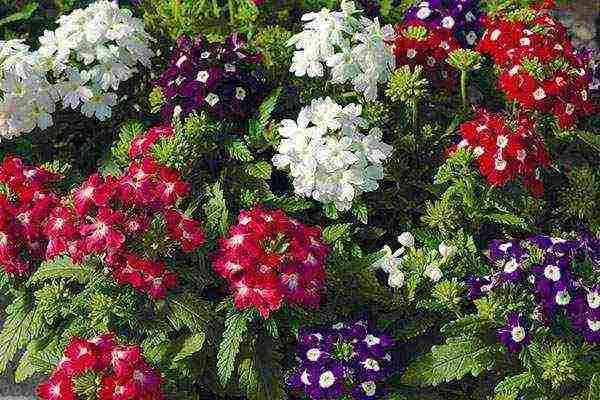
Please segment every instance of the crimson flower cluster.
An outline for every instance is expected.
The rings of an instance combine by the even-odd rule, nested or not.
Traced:
[[[468,148],[474,152],[479,170],[486,178],[491,185],[500,187],[521,176],[526,187],[530,188],[534,195],[539,196],[543,195],[543,185],[539,177],[539,169],[549,164],[550,160],[542,137],[535,133],[534,124],[531,120],[525,117],[521,117],[514,121],[507,120],[502,114],[492,114],[484,110],[478,110],[478,115],[474,120],[464,123],[460,127],[462,139],[459,143],[448,150],[451,155],[461,148]]]
[[[143,358],[139,345],[120,345],[116,342],[114,334],[106,333],[89,340],[78,337],[72,337],[65,349],[56,369],[48,379],[40,384],[37,389],[37,396],[43,400],[74,400],[78,398],[75,392],[75,379],[87,373],[93,373],[97,375],[98,386],[95,393],[98,400],[161,400],[166,398],[161,390],[162,378]]]
[[[325,278],[324,263],[330,249],[322,242],[321,228],[307,226],[288,216],[281,210],[267,210],[256,207],[248,211],[242,211],[237,219],[237,223],[230,228],[228,235],[219,240],[220,248],[213,256],[213,264],[216,271],[227,280],[234,295],[234,302],[238,309],[256,307],[264,318],[268,317],[270,312],[278,310],[284,301],[292,305],[318,307],[320,299],[320,292]]]
[[[173,52],[169,66],[160,76],[156,83],[161,89],[166,102],[161,111],[164,121],[170,122],[174,114],[184,117],[196,111],[206,110],[220,119],[244,120],[252,113],[264,88],[255,73],[256,66],[262,60],[262,56],[249,50],[241,35],[234,34],[227,38],[225,43],[210,43],[204,36],[199,36],[194,39],[184,35],[177,39],[177,46]]]
[[[408,9],[405,15],[404,22],[408,23],[415,22],[423,22],[433,28],[440,28],[450,31],[463,44],[467,46],[474,46],[479,36],[484,15],[477,7],[477,1],[473,0],[429,0],[427,1],[422,1]]]
[[[578,119],[594,112],[594,106],[589,89],[592,81],[591,60],[589,55],[577,52],[572,45],[565,27],[545,10],[530,10],[533,14],[532,18],[521,19],[504,16],[488,19],[485,32],[477,48],[480,52],[490,55],[500,72],[499,86],[509,100],[518,102],[525,110],[552,113],[562,128],[571,128]]]
[[[390,350],[394,345],[392,338],[384,334],[377,334],[366,321],[358,321],[351,324],[339,323],[329,328],[312,331],[308,330],[301,330],[298,336],[297,357],[299,365],[295,368],[288,380],[288,385],[295,391],[301,393],[314,400],[335,400],[343,398],[351,400],[362,400],[383,398],[385,394],[385,381],[394,370]]]
[[[441,86],[450,87],[453,81],[452,76],[452,69],[446,61],[449,53],[460,48],[458,41],[453,37],[451,32],[446,29],[429,26],[422,22],[411,22],[406,24],[396,25],[396,31],[397,35],[394,44],[394,51],[397,65],[421,65],[424,69],[429,80],[433,83]]]
[[[50,184],[59,180],[60,176],[37,167],[24,165],[19,157],[6,156],[0,166],[0,183],[4,185],[6,193],[2,193],[2,185],[0,185],[0,264],[7,275],[22,276],[31,271],[35,263],[44,259],[47,242],[44,223],[59,200],[57,194],[51,190]]]
[[[97,172],[73,190],[70,196],[60,197],[47,189],[47,184],[57,179],[56,175],[35,167],[26,167],[19,158],[7,157],[0,168],[0,180],[8,189],[9,195],[0,194],[0,262],[8,275],[23,275],[29,271],[33,263],[52,259],[60,255],[68,255],[74,263],[82,263],[90,256],[99,256],[119,283],[132,285],[137,290],[148,293],[152,298],[164,298],[167,290],[177,285],[177,276],[172,272],[168,271],[164,262],[141,256],[134,250],[139,243],[138,239],[148,231],[153,221],[164,221],[169,246],[177,245],[185,252],[191,252],[204,243],[204,235],[198,222],[192,219],[176,208],[177,202],[188,195],[189,187],[175,170],[157,164],[149,152],[150,146],[160,138],[167,138],[173,135],[171,128],[151,128],[146,136],[135,137],[129,152],[132,158],[130,165],[121,175],[104,177]]]
[[[600,343],[600,287],[586,275],[585,268],[579,268],[582,260],[587,260],[596,265],[600,264],[600,240],[588,233],[580,235],[575,241],[541,235],[535,236],[523,241],[493,241],[489,250],[489,260],[500,269],[490,276],[469,278],[469,298],[474,299],[479,298],[508,284],[515,285],[533,296],[537,302],[532,310],[526,310],[508,315],[507,325],[498,331],[499,338],[510,351],[518,351],[530,341],[530,326],[534,321],[547,326],[562,326],[560,321],[565,320],[570,321],[572,329],[581,333],[589,343]]]

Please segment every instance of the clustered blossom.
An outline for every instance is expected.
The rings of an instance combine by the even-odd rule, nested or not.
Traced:
[[[437,29],[441,28],[448,31],[464,44],[473,47],[478,39],[484,18],[484,14],[478,9],[476,0],[430,0],[428,1],[423,1],[409,8],[405,16],[404,23],[410,23],[419,21],[424,23],[429,27]]]
[[[452,74],[452,67],[445,61],[448,57],[449,53],[460,48],[460,45],[448,30],[428,26],[422,22],[409,22],[411,23],[396,26],[397,36],[395,40],[394,52],[397,65],[419,65],[423,67],[425,71],[425,76],[433,83],[442,86],[448,87],[453,83]]]
[[[48,186],[60,178],[60,177],[41,168],[24,165],[21,159],[7,155],[0,166],[0,264],[7,275],[21,276],[25,275],[32,270],[34,262],[44,260],[47,242],[44,225],[52,210],[58,204],[59,198]],[[5,190],[1,189],[3,184]]]
[[[88,340],[75,336],[71,338],[63,353],[54,372],[48,378],[37,387],[37,394],[41,400],[75,400],[83,397],[77,396],[84,393],[76,393],[76,380],[84,374],[94,374],[97,378],[95,396],[98,400],[164,400],[165,396],[160,388],[164,380],[144,359],[141,348],[137,345],[119,345],[113,333],[105,333],[94,338]]]
[[[509,100],[518,102],[525,110],[552,113],[562,128],[571,128],[579,118],[589,115],[595,110],[590,93],[590,85],[592,78],[590,67],[590,57],[576,51],[573,46],[565,28],[544,10],[531,10],[530,18],[509,18],[505,16],[489,19],[486,25],[486,30],[477,48],[480,52],[490,55],[500,72],[499,86]]]
[[[449,149],[450,155],[463,147],[473,151],[480,171],[486,178],[491,185],[500,187],[521,177],[525,186],[529,188],[537,196],[541,196],[543,192],[543,184],[539,177],[540,169],[549,164],[550,159],[545,147],[543,138],[535,132],[534,122],[527,117],[523,116],[514,121],[507,120],[502,114],[492,114],[484,110],[478,110],[478,115],[474,120],[464,123],[460,127],[462,139],[458,144]]]
[[[362,106],[355,104],[350,104],[344,107],[336,103],[328,97],[313,100],[310,106],[305,107],[300,111],[297,121],[289,120],[282,121],[279,133],[283,138],[273,159],[273,164],[280,169],[288,168],[293,180],[295,192],[323,203],[333,202],[339,210],[346,210],[350,208],[354,199],[364,192],[377,190],[379,180],[383,178],[383,162],[392,155],[393,148],[382,141],[382,131],[373,127],[366,135],[360,132],[361,128],[366,128],[368,124],[361,116]]]
[[[395,65],[391,43],[394,38],[394,29],[389,25],[381,26],[378,19],[371,20],[360,15],[353,2],[342,1],[342,10],[333,12],[325,8],[318,12],[314,12],[303,15],[301,20],[305,22],[303,31],[295,35],[288,41],[288,45],[296,48],[290,69],[296,76],[323,77],[325,73],[325,65],[330,68],[332,82],[339,84],[350,82],[357,91],[363,94],[367,100],[377,99],[378,83],[388,82]]]
[[[32,268],[27,261],[22,258],[23,250],[28,252],[30,261],[50,260],[59,255],[68,255],[74,263],[81,263],[91,256],[100,257],[107,268],[119,283],[132,285],[137,290],[148,293],[152,298],[164,298],[167,290],[177,284],[177,276],[172,272],[168,271],[164,262],[138,255],[134,250],[135,244],[154,222],[164,223],[169,247],[179,246],[185,252],[193,251],[204,243],[204,236],[199,223],[176,208],[177,203],[188,195],[189,187],[181,178],[178,172],[157,163],[148,153],[150,144],[160,138],[169,138],[172,134],[170,128],[157,127],[150,129],[147,137],[134,138],[130,151],[133,159],[126,171],[120,175],[104,177],[98,173],[93,174],[75,189],[70,196],[61,198],[45,190],[45,183],[55,179],[54,175],[37,168],[24,167],[18,158],[6,158],[0,170],[0,179],[9,189],[11,196],[0,196],[0,202],[4,203],[0,211],[0,262],[8,274],[22,275]],[[13,195],[18,200],[12,201]]]
[[[111,107],[116,104],[117,97],[115,93],[121,82],[128,80],[136,71],[138,63],[148,67],[153,54],[149,46],[150,37],[145,31],[141,20],[133,18],[129,10],[119,8],[116,2],[100,0],[83,9],[79,9],[58,19],[58,28],[54,31],[47,31],[39,38],[40,48],[32,52],[22,40],[0,41],[0,137],[11,138],[31,131],[35,128],[45,129],[52,125],[52,115],[59,100],[65,108],[80,109],[85,116],[105,120],[111,116]]]
[[[256,207],[248,211],[241,211],[236,223],[230,229],[228,235],[219,240],[220,248],[213,256],[213,268],[227,280],[234,297],[234,304],[239,309],[256,308],[265,319],[272,312],[277,310],[286,302],[293,306],[301,306],[318,307],[320,300],[320,291],[323,286],[325,278],[324,264],[330,249],[323,243],[320,228],[307,226],[288,216],[280,210],[267,210]]]
[[[499,270],[490,276],[469,278],[469,298],[474,299],[479,298],[508,284],[515,285],[533,296],[537,303],[530,313],[512,314],[508,315],[507,326],[498,331],[499,339],[512,351],[517,351],[530,340],[530,330],[527,320],[549,326],[560,319],[566,319],[570,321],[573,328],[581,333],[588,342],[595,343],[600,342],[600,287],[594,284],[589,284],[577,260],[587,259],[597,264],[600,262],[600,240],[587,233],[574,240],[570,240],[540,235],[521,241],[504,242],[497,240],[492,243],[489,250],[489,259]]]
[[[254,72],[256,66],[262,59],[261,54],[252,52],[239,34],[233,34],[227,38],[225,43],[210,43],[206,37],[200,35],[194,39],[184,35],[178,38],[176,47],[172,54],[169,66],[160,76],[156,83],[162,92],[165,102],[161,112],[164,121],[169,122],[175,114],[184,117],[196,111],[205,110],[220,118],[229,118],[235,120],[244,120],[251,115],[265,89]]]
[[[389,352],[394,343],[388,335],[375,333],[370,325],[364,321],[358,321],[351,324],[337,323],[330,328],[312,331],[302,329],[298,336],[297,357],[298,363],[288,380],[289,387],[315,400],[336,400],[344,397],[350,400],[377,399],[385,395],[385,382],[393,370],[392,356]]]

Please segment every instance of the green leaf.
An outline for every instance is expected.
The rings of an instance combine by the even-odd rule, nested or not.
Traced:
[[[235,362],[247,330],[248,318],[244,313],[234,311],[230,312],[225,322],[225,331],[223,334],[223,338],[219,346],[217,366],[217,372],[220,382],[224,386],[228,383],[232,375],[235,366]]]
[[[590,384],[587,400],[600,400],[600,374],[594,374],[591,379]]]
[[[409,365],[402,378],[403,383],[420,386],[436,386],[443,382],[448,382],[460,379],[470,372],[475,378],[484,371],[490,369],[493,365],[495,355],[497,351],[497,346],[484,343],[477,338],[467,336],[448,339],[445,345],[432,346],[431,352],[421,357]]]
[[[282,356],[277,350],[276,344],[271,337],[264,335],[260,335],[257,340],[254,356],[253,364],[254,368],[257,372],[258,380],[255,392],[248,393],[249,400],[282,400],[287,397],[285,391],[284,386],[282,381],[283,373],[280,363]]]
[[[12,14],[0,20],[0,26],[2,26],[10,23],[19,21],[29,19],[38,8],[38,2],[31,2],[23,7],[23,9],[18,12]]]
[[[224,198],[224,194],[218,181],[214,185],[207,190],[207,195],[209,196],[209,200],[203,206],[205,216],[203,222],[209,233],[215,232],[215,236],[221,236],[225,234],[229,227],[229,216],[226,203]]]
[[[260,161],[256,163],[251,164],[246,167],[246,171],[250,176],[261,179],[267,180],[271,178],[272,166],[268,162],[264,161]]]
[[[74,265],[67,256],[63,256],[42,263],[29,280],[29,283],[32,284],[47,280],[60,278],[73,280],[82,284],[88,282],[94,274],[94,271],[83,265]]]
[[[477,315],[469,315],[452,321],[441,328],[441,332],[446,336],[459,336],[466,335],[464,336],[475,334],[481,331],[489,328],[493,325],[493,321],[490,320]]]
[[[533,378],[529,372],[525,372],[518,375],[510,376],[506,377],[495,386],[495,392],[504,396],[508,396],[516,398],[521,390],[526,389],[532,382]]]
[[[238,139],[235,139],[228,144],[227,148],[229,155],[235,159],[240,161],[247,162],[252,161],[254,158],[251,151],[250,151],[245,143]]]
[[[323,234],[324,242],[328,244],[333,244],[343,236],[353,225],[352,223],[344,223],[342,224],[338,224],[330,226],[324,229]]]
[[[269,196],[264,203],[271,204],[279,208],[288,213],[294,213],[310,209],[313,205],[312,200],[303,197],[295,196],[284,196],[280,197],[276,196]]]
[[[259,121],[262,128],[264,129],[268,123],[272,113],[276,107],[277,103],[282,91],[282,87],[278,87],[272,91],[269,95],[262,103],[259,107]]]
[[[192,293],[188,292],[169,299],[168,304],[170,308],[170,312],[167,317],[176,330],[178,330],[185,326],[193,332],[198,333],[205,332],[206,326],[211,324],[213,315],[211,308],[205,301],[196,296]]]
[[[32,355],[36,353],[38,349],[39,345],[39,340],[32,340],[27,346],[26,350],[21,357],[17,365],[17,367],[14,373],[15,382],[18,383],[22,382],[30,377],[37,372],[37,370],[34,363],[32,363]]]
[[[485,219],[506,225],[508,225],[519,228],[525,230],[529,229],[529,225],[524,219],[514,215],[508,214],[492,213],[494,214],[488,214],[483,216],[483,219]]]
[[[6,310],[7,315],[0,333],[0,374],[6,370],[7,365],[14,357],[19,349],[23,347],[36,338],[41,328],[39,315],[36,315],[35,310],[29,310],[25,300],[24,296],[19,296]]]
[[[178,352],[173,359],[173,362],[176,362],[186,358],[195,353],[201,350],[205,342],[206,336],[204,332],[199,332],[191,335],[185,339],[181,348]]]
[[[578,131],[577,133],[580,139],[584,141],[587,144],[593,147],[598,151],[600,151],[600,135],[589,132],[582,131]]]

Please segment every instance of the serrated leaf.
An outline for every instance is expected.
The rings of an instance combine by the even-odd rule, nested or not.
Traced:
[[[204,216],[203,223],[209,233],[215,232],[215,236],[221,236],[225,234],[229,227],[229,216],[223,192],[219,183],[217,181],[207,192],[209,199],[203,206],[204,212]]]
[[[588,393],[587,400],[600,400],[600,374],[594,374],[591,379],[590,382],[589,392]]]
[[[477,315],[469,315],[450,322],[445,325],[441,328],[441,333],[448,337],[475,334],[492,326],[494,322],[490,320]]]
[[[280,95],[282,91],[282,87],[278,87],[271,92],[267,98],[263,101],[259,107],[259,121],[262,128],[264,129],[268,123],[272,113],[276,106]]]
[[[520,391],[528,387],[532,380],[532,375],[528,372],[524,372],[524,373],[517,375],[505,377],[502,381],[497,384],[495,388],[495,392],[502,395],[507,396],[513,396],[516,398]]]
[[[265,200],[265,203],[270,203],[288,213],[294,213],[305,210],[310,209],[313,205],[312,200],[303,197],[295,196],[285,196],[281,197],[275,196],[271,196]]]
[[[253,161],[254,157],[249,149],[245,143],[238,139],[237,139],[230,142],[227,148],[228,152],[229,152],[230,156],[237,160],[245,162]]]
[[[268,162],[264,161],[260,161],[256,163],[251,164],[246,167],[246,171],[250,176],[261,179],[267,180],[271,178],[272,166]]]
[[[223,334],[223,338],[219,346],[217,365],[217,374],[222,385],[224,386],[229,382],[235,366],[235,362],[240,349],[241,344],[244,340],[247,327],[248,320],[245,314],[237,312],[231,312],[225,322],[225,331]]]
[[[19,349],[23,347],[35,338],[39,332],[40,327],[34,310],[28,310],[25,298],[22,296],[16,299],[6,310],[8,315],[5,320],[0,335],[0,374],[6,370],[7,365],[14,357]]]
[[[94,271],[84,265],[79,265],[73,264],[68,256],[62,256],[42,263],[29,280],[30,285],[36,283],[46,280],[59,278],[73,280],[82,284],[88,282],[94,274]]]
[[[19,361],[15,370],[14,375],[15,383],[20,383],[27,379],[37,372],[37,370],[34,363],[32,363],[32,357],[38,350],[39,344],[39,340],[32,340],[27,346],[26,350],[21,357]]]
[[[184,326],[196,333],[204,332],[206,326],[212,324],[212,311],[205,301],[196,296],[191,293],[185,293],[170,299],[168,304],[170,308],[170,312],[167,317],[175,329],[178,330]]]
[[[484,219],[511,226],[521,228],[519,229],[527,230],[529,227],[529,225],[524,219],[514,215],[508,214],[492,213],[494,214],[488,214],[483,216],[483,220]]]
[[[323,238],[325,243],[329,244],[333,244],[343,236],[353,225],[352,223],[344,223],[342,224],[338,224],[327,227],[323,230]]]
[[[178,352],[173,359],[173,362],[177,362],[188,357],[197,352],[201,350],[205,342],[206,336],[204,332],[199,332],[191,335],[186,338],[181,348]]]
[[[600,135],[589,132],[581,131],[580,131],[576,134],[578,134],[579,138],[585,142],[587,144],[593,147],[598,151],[600,151]]]
[[[448,382],[460,379],[469,373],[475,377],[492,367],[497,349],[497,345],[492,345],[481,342],[479,339],[471,337],[448,338],[446,344],[433,346],[431,352],[421,357],[409,365],[402,378],[403,383],[420,386],[436,386],[443,382]]]
[[[10,23],[19,21],[29,19],[38,8],[38,2],[32,2],[25,5],[21,11],[12,14],[0,20],[0,26],[2,26]]]

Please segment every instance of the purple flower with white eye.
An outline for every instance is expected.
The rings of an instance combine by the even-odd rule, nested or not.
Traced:
[[[569,314],[572,315],[572,325],[574,329],[581,332],[587,341],[591,343],[600,343],[600,286],[596,286],[590,289],[581,289],[569,307]]]
[[[431,0],[427,1],[422,1],[416,5],[408,9],[405,15],[404,22],[409,23],[418,21],[434,28],[441,28],[450,31],[465,47],[473,47],[482,32],[482,22],[484,14],[479,10],[474,0]]]
[[[392,360],[389,350],[394,344],[389,336],[375,333],[371,325],[364,321],[358,321],[351,324],[339,323],[327,328],[314,331],[303,329],[299,332],[298,338],[297,355],[298,365],[288,379],[288,385],[296,392],[303,393],[312,399],[332,400],[337,399],[345,395],[350,399],[363,399],[376,398],[384,392],[385,380],[391,373]]]
[[[169,123],[175,114],[185,117],[193,112],[204,110],[220,119],[239,121],[246,120],[254,111],[255,105],[261,101],[262,93],[266,90],[256,74],[256,66],[262,59],[261,55],[248,50],[242,36],[233,34],[223,43],[210,43],[202,36],[192,39],[185,35],[178,38],[176,47],[172,53],[169,65],[156,82],[156,86],[161,89],[165,102],[160,115]]]
[[[525,346],[531,342],[531,334],[528,327],[525,323],[524,319],[520,314],[514,313],[510,313],[507,317],[507,325],[497,331],[499,340],[506,346],[509,351],[515,353],[520,351]]]

